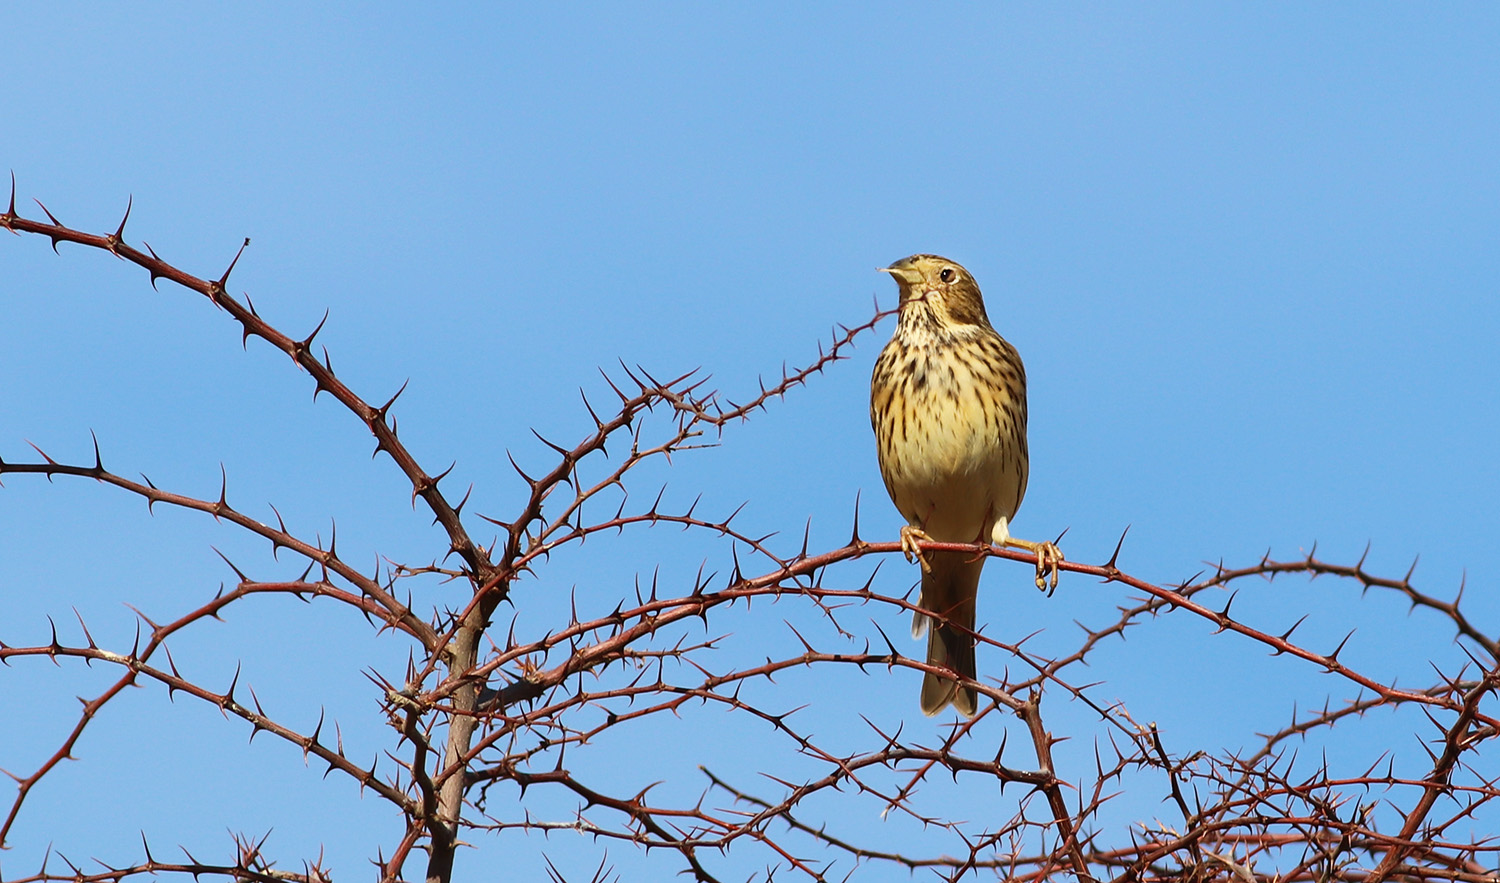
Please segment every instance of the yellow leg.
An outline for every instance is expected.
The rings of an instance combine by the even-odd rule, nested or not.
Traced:
[[[917,544],[921,541],[931,541],[930,537],[919,528],[907,524],[901,528],[901,542],[902,550],[908,562],[916,561],[920,563],[923,572],[930,572],[931,568]]]
[[[1037,561],[1035,583],[1040,590],[1048,591],[1050,578],[1050,590],[1057,589],[1059,578],[1059,564],[1065,559],[1059,547],[1051,542],[1034,542],[1007,536],[1001,544],[1026,550],[1036,555]]]

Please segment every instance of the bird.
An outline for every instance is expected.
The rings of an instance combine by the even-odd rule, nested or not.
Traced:
[[[1036,586],[1056,588],[1062,553],[1054,543],[1021,540],[1008,533],[1027,489],[1028,471],[1026,375],[1018,351],[991,326],[980,290],[973,276],[958,262],[933,254],[915,254],[880,269],[894,278],[899,288],[898,322],[894,334],[875,361],[871,383],[871,415],[880,472],[889,495],[906,524],[901,531],[901,547],[908,560],[921,563],[921,592],[912,628],[914,638],[927,634],[927,665],[946,672],[925,671],[920,696],[921,710],[930,717],[951,704],[968,718],[977,715],[975,625],[977,585],[987,556],[978,547],[991,543],[1028,550],[1037,556]],[[921,551],[920,541],[976,544],[975,551]]]

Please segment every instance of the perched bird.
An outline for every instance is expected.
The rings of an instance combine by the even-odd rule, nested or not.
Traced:
[[[1037,555],[1036,584],[1045,589],[1048,573],[1055,589],[1061,553],[1055,545],[1011,538],[1008,526],[1021,504],[1028,480],[1027,411],[1024,367],[1016,350],[991,327],[976,280],[960,264],[939,256],[918,253],[882,269],[894,276],[900,291],[898,328],[875,362],[872,379],[871,412],[880,470],[891,499],[908,523],[901,531],[903,551],[923,564],[919,605],[932,615],[915,614],[912,634],[928,634],[927,664],[947,669],[965,681],[975,680],[975,604],[979,578],[987,556],[972,552],[935,551],[922,554],[918,541],[1010,545]],[[967,716],[977,714],[977,692],[950,677],[926,672],[919,699],[924,714],[935,715],[950,703]]]

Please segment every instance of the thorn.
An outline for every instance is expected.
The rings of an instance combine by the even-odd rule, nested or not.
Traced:
[[[568,457],[570,453],[568,450],[552,442],[544,437],[533,428],[529,431],[545,445],[564,457]]]
[[[35,444],[27,440],[27,444],[35,450],[51,465],[55,466],[60,465]]]
[[[634,375],[623,361],[623,359],[618,359],[619,363],[628,378],[637,385],[641,393],[645,393],[648,387]]]
[[[90,650],[98,650],[97,646],[88,629],[80,613],[75,606],[73,611],[88,642]],[[86,660],[86,662],[91,664],[91,660]]]
[[[514,459],[508,450],[507,456],[512,466],[533,491],[539,485],[539,481],[532,479],[528,474],[524,472]]]
[[[586,409],[596,424],[596,430],[603,430],[603,423],[592,408],[581,386],[579,392]]]
[[[814,648],[796,629],[789,621],[783,620],[784,624],[788,627],[802,644],[806,653],[811,654],[816,652]]]
[[[133,195],[128,197],[127,208],[123,218],[114,234],[106,238],[106,243],[110,251],[120,258],[118,249],[122,242],[123,232],[129,217],[133,203]]]
[[[154,503],[157,501],[155,495],[147,495],[148,505],[148,514],[154,514]],[[149,477],[142,473],[141,476],[143,482],[153,491],[158,490]]]
[[[311,333],[304,339],[296,344],[296,349],[307,350],[315,338],[324,326],[329,317],[331,311],[325,308],[325,314]]]
[[[1106,570],[1118,570],[1116,565],[1118,558],[1123,546],[1123,543],[1129,531],[1133,525],[1128,524],[1122,533],[1117,543],[1117,547],[1109,560],[1104,566]]]
[[[1459,643],[1460,648],[1473,664],[1483,672],[1487,667],[1485,663],[1475,657],[1471,650],[1467,647]]]
[[[890,638],[886,634],[877,623],[872,623],[887,645],[890,657],[892,661],[901,658],[901,655],[894,645]]]
[[[245,574],[220,550],[216,547],[211,546],[219,557],[234,570],[241,584],[250,582],[249,577]]]
[[[250,243],[250,238],[246,237],[236,255],[224,273],[217,282],[217,287],[220,293],[224,291],[227,285],[227,281],[229,277],[245,249]]]
[[[628,402],[629,398],[617,387],[607,373],[606,374],[601,367],[599,370],[603,378],[617,396],[621,400],[622,404]]]
[[[376,410],[375,417],[383,422],[389,410],[404,392],[410,381],[409,377],[386,403]],[[321,322],[319,327],[321,328]]]
[[[1338,664],[1338,657],[1351,637],[1355,633],[1356,629],[1351,630],[1328,658],[1330,665],[1330,669],[1332,669],[1332,664]]]
[[[0,216],[0,223],[2,223],[16,235],[21,235],[12,228],[12,222],[18,218],[15,205],[16,195],[16,180],[14,171],[11,169],[11,190],[8,211],[2,216]]]
[[[508,532],[512,526],[510,523],[494,518],[480,514],[478,517],[482,520],[495,525]]]
[[[731,549],[733,568],[731,575],[729,584],[732,586],[741,583],[744,578],[741,563],[738,557],[738,544],[731,544]],[[704,616],[706,622],[706,609],[701,611]]]
[[[1223,630],[1231,620],[1229,616],[1230,610],[1235,599],[1237,598],[1238,590],[1234,590],[1224,606],[1217,616],[1220,623],[1218,632]]]
[[[241,666],[237,662],[235,675],[233,677],[231,683],[224,696],[223,703],[235,702],[234,694],[241,671]]]
[[[248,350],[248,339],[254,332],[250,323],[245,322],[240,324],[242,325],[242,349]],[[258,313],[248,293],[245,293],[244,296],[247,307],[252,316],[259,318]]]
[[[1282,641],[1287,641],[1296,629],[1307,619],[1310,614],[1304,614],[1287,630],[1279,636]],[[1279,655],[1286,651],[1278,649],[1274,655]]]
[[[143,245],[151,255],[157,264],[148,268],[150,279],[150,283],[155,291],[159,291],[156,280],[164,275],[157,270],[157,266],[164,263],[154,251],[149,244],[143,241]]]
[[[38,205],[47,215],[49,219],[55,227],[62,228],[63,226],[41,202],[33,199]],[[57,247],[60,237],[54,235],[50,237],[52,244],[55,253],[59,254]]]

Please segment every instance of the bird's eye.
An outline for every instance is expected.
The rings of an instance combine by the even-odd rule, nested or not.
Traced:
[[[942,270],[939,275],[941,280],[945,283],[951,283],[956,277],[956,272],[953,268],[949,267]]]

